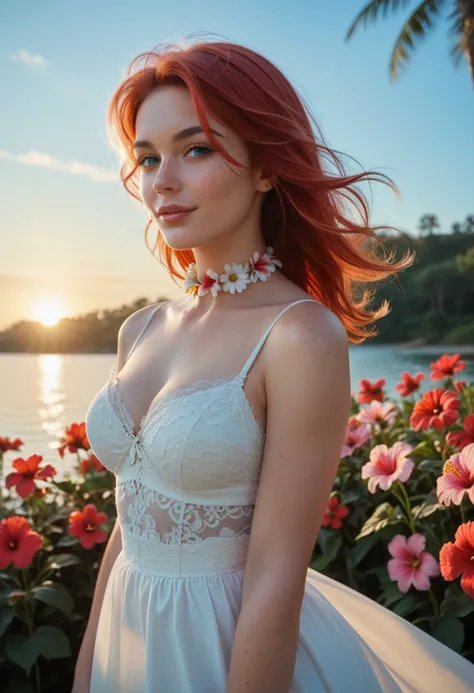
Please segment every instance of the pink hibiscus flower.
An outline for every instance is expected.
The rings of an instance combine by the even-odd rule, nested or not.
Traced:
[[[397,480],[403,482],[407,481],[411,474],[414,467],[414,462],[406,456],[413,450],[413,447],[407,443],[398,440],[390,449],[384,444],[377,445],[370,451],[370,461],[361,467],[361,473],[362,479],[369,479],[368,484],[368,489],[370,493],[375,493],[378,485],[384,491],[389,490],[393,482]]]
[[[401,592],[406,593],[412,585],[418,590],[423,591],[430,590],[430,578],[440,574],[440,567],[433,555],[424,551],[426,542],[425,537],[418,532],[407,538],[401,535],[395,536],[388,545],[388,549],[393,558],[388,561],[387,567],[390,579],[398,582],[398,587]]]
[[[356,416],[350,417],[347,425],[346,434],[341,454],[341,459],[352,454],[357,449],[363,446],[371,437],[371,432],[369,427],[365,424],[363,424],[358,421]]]
[[[474,444],[470,444],[464,447],[462,451],[451,456],[444,464],[442,476],[437,479],[437,493],[439,502],[448,505],[452,504],[459,505],[462,501],[463,497],[467,493],[471,502],[474,503]]]
[[[391,424],[396,420],[397,410],[395,404],[388,402],[381,403],[374,399],[366,409],[361,409],[357,416],[358,420],[362,423],[373,425],[377,424],[379,425],[384,423]]]

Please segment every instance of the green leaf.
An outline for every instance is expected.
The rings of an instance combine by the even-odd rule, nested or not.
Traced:
[[[67,494],[72,494],[76,488],[76,484],[69,481],[61,481],[63,482],[55,481],[51,481],[48,483],[55,486]]]
[[[58,628],[53,626],[39,626],[33,634],[32,639],[34,640],[38,653],[42,655],[49,660],[59,658],[65,658],[71,656],[70,644],[68,639],[64,632]]]
[[[456,583],[448,587],[445,594],[444,599],[440,607],[440,613],[442,617],[456,617],[461,618],[466,616],[470,613],[474,611],[474,599],[470,598]]]
[[[402,617],[404,617],[413,611],[421,605],[420,597],[414,594],[410,594],[405,596],[401,600],[397,602],[393,609],[393,612]]]
[[[379,537],[375,534],[371,535],[358,540],[355,546],[350,550],[348,558],[348,566],[350,570],[353,570],[364,558],[379,539]]]
[[[0,608],[0,637],[3,637],[6,631],[13,620],[15,611],[9,606],[5,606]]]
[[[336,532],[332,532],[325,538],[323,554],[317,557],[312,561],[311,566],[315,571],[322,571],[335,559],[342,545],[342,537],[340,533]]]
[[[40,586],[32,589],[32,593],[34,598],[61,610],[68,618],[72,619],[73,600],[68,590],[64,585],[50,581],[47,581]]]
[[[389,607],[399,601],[404,597],[404,593],[400,592],[397,584],[391,584],[386,588],[377,600],[378,602],[382,603],[385,607]]]
[[[435,638],[457,652],[461,651],[464,641],[464,625],[462,621],[457,618],[451,617],[442,618],[435,627],[432,634]]]
[[[6,637],[5,642],[5,651],[8,659],[19,666],[29,675],[32,667],[38,656],[38,651],[35,643],[32,638],[19,634],[11,634]]]
[[[392,506],[387,501],[378,506],[372,515],[364,524],[360,532],[356,538],[358,540],[382,529],[389,524],[391,524],[399,521],[396,516],[397,508]]]
[[[432,457],[437,454],[434,447],[433,443],[430,441],[422,441],[410,452],[409,457]]]
[[[56,554],[49,557],[47,563],[48,567],[52,569],[64,568],[69,566],[78,564],[82,564],[84,562],[77,555],[71,554],[63,553],[65,554]]]
[[[439,510],[446,510],[446,508],[443,504],[437,503],[433,503],[431,504],[425,502],[417,506],[412,509],[412,514],[415,519],[421,519],[427,517],[435,512]]]
[[[57,542],[56,546],[59,547],[69,547],[74,546],[79,543],[77,537],[65,536],[64,536]]]

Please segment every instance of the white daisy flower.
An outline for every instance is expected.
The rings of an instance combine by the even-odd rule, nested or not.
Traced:
[[[231,265],[225,264],[225,273],[221,274],[219,278],[224,291],[233,294],[237,291],[239,293],[246,289],[247,284],[251,282],[248,275],[248,268],[241,264],[234,264]]]

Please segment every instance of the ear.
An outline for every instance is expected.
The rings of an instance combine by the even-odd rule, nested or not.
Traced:
[[[256,190],[262,192],[267,192],[273,188],[273,184],[270,175],[265,175],[265,171],[258,170],[256,174]]]

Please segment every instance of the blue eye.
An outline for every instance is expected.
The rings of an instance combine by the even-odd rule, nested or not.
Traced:
[[[208,147],[204,145],[200,144],[196,145],[192,145],[186,150],[186,154],[187,153],[193,150],[199,151],[205,154],[211,152],[212,150]]]
[[[185,151],[185,155],[186,154],[194,150],[201,153],[203,155],[209,154],[213,151],[208,147],[202,144],[195,144],[197,145],[192,145]],[[153,166],[153,164],[149,165],[145,165],[145,161],[148,159],[157,159],[159,158],[152,155],[145,155],[137,162],[137,166],[147,168]],[[200,158],[199,154],[198,157],[194,156],[191,158]]]
[[[142,158],[140,161],[139,160],[137,165],[140,166],[148,167],[149,166],[144,166],[144,160],[152,158],[150,159],[157,158],[150,155],[148,155],[143,157]]]

